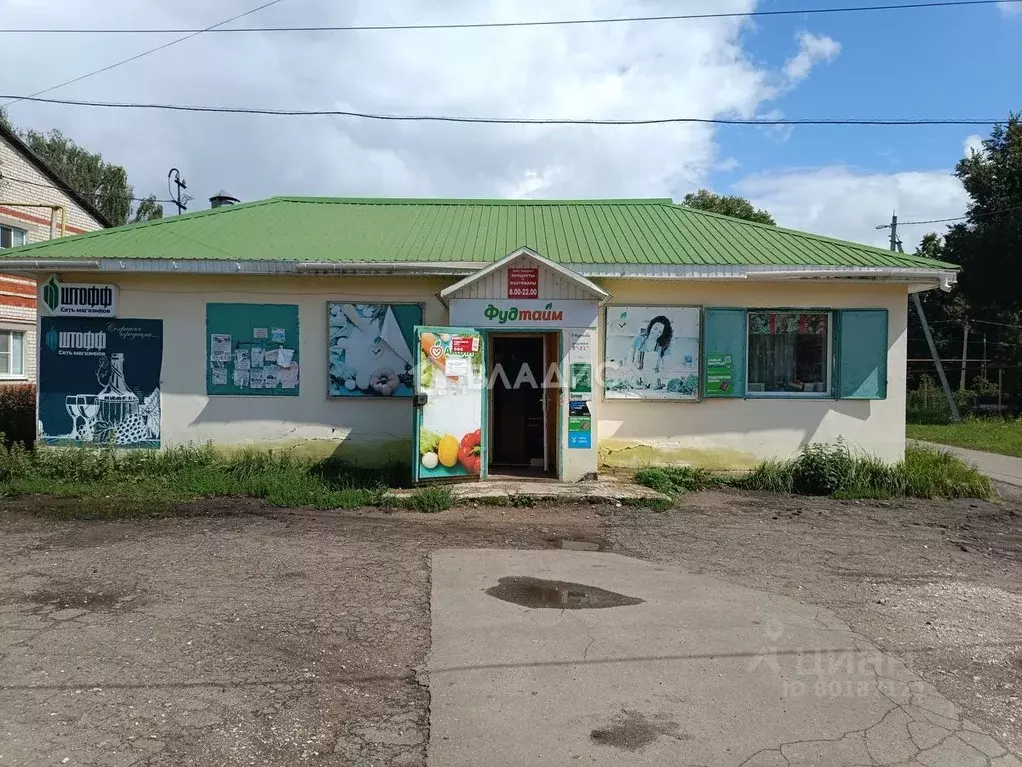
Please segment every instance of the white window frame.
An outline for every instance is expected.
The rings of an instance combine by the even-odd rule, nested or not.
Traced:
[[[0,334],[8,334],[10,338],[8,347],[9,351],[5,353],[0,352],[0,354],[4,354],[10,358],[10,363],[9,368],[13,369],[13,362],[14,358],[13,347],[13,335],[21,335],[21,373],[4,373],[0,372],[0,380],[27,380],[26,365],[26,356],[27,332],[12,329],[0,328]]]
[[[28,243],[28,231],[24,229],[6,223],[0,222],[0,228],[9,229],[12,233],[12,243],[11,247],[19,247]],[[21,242],[17,244],[13,244],[14,237],[14,233],[20,233],[21,237]]]
[[[834,360],[832,355],[833,341],[833,326],[834,312],[830,310],[816,309],[794,309],[790,308],[776,309],[747,309],[746,316],[746,397],[760,399],[833,399],[833,376]],[[751,349],[751,314],[825,314],[827,318],[827,329],[824,356],[826,367],[826,390],[822,392],[755,392],[750,389]]]

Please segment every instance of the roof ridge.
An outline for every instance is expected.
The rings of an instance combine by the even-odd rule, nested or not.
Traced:
[[[497,205],[504,206],[527,205],[629,205],[644,204],[671,205],[674,201],[670,198],[544,199],[471,198],[392,197],[328,197],[283,195],[269,199],[283,201],[308,203],[406,205]]]
[[[862,249],[875,253],[890,255],[892,251],[876,246],[804,231],[780,226],[760,223],[737,217],[704,210],[679,203],[672,203],[672,207],[682,210],[687,214],[691,214],[719,219],[736,224],[771,232],[778,232],[804,239]],[[895,253],[900,257],[916,259],[929,263],[945,263],[914,254],[904,253]]]

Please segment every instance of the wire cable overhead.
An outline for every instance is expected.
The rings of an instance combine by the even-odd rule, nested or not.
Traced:
[[[35,92],[29,95],[35,97],[81,81],[173,46],[204,33],[213,31],[224,25],[267,8],[284,0],[271,0],[262,5],[205,28],[196,30],[191,30],[184,36],[130,57]],[[7,107],[20,101],[30,100],[30,97],[16,97],[2,96],[13,99],[1,105],[0,108]]]
[[[420,31],[567,26],[739,18],[781,17],[785,16],[914,10],[1021,3],[1022,0],[943,0],[939,2],[914,2],[879,5],[827,7],[741,12],[717,12],[625,17],[499,22],[441,23],[423,24],[319,26],[243,27],[223,28],[227,24],[240,16],[203,29],[138,28],[134,29],[114,28],[67,29],[55,28],[28,28],[0,29],[0,34],[172,34],[283,32],[349,32],[372,31]]]
[[[468,124],[625,126],[680,124],[743,125],[748,126],[809,125],[837,126],[844,125],[867,126],[924,126],[943,125],[988,126],[1004,121],[996,118],[726,118],[700,117],[619,118],[580,118],[453,116],[431,115],[390,114],[343,110],[297,110],[249,107],[233,107],[134,102],[113,102],[49,98],[0,94],[0,98],[73,106],[131,110],[156,110],[186,112],[301,117],[331,116],[381,121],[410,122],[435,122]]]

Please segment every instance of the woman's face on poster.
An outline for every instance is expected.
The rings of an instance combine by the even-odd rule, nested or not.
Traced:
[[[654,342],[660,339],[664,332],[664,325],[660,322],[655,322],[650,326],[649,337]]]

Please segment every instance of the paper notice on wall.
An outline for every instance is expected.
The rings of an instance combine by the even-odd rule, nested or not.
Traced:
[[[264,366],[277,364],[278,356],[278,349],[273,349],[269,350],[264,350],[263,355],[263,362]]]
[[[299,366],[293,362],[288,368],[279,368],[280,383],[282,389],[294,389],[298,387],[299,379]]]
[[[264,361],[264,349],[261,347],[253,347],[251,350],[251,368],[262,368]]]
[[[260,389],[264,388],[265,374],[264,369],[254,369],[249,372],[250,378],[249,383],[249,387],[255,389]]]
[[[289,367],[293,359],[294,350],[285,348],[282,348],[277,351],[277,365],[280,367]]]
[[[214,367],[212,370],[212,385],[217,386],[226,386],[228,378],[227,373],[227,369],[224,367]]]
[[[263,389],[273,389],[278,387],[280,381],[279,368],[272,367],[268,367],[264,369]]]
[[[237,388],[247,388],[249,385],[249,370],[241,370],[235,369],[233,372],[233,385]]]
[[[265,340],[269,338],[269,332],[267,328],[253,328],[253,338],[257,340]]]
[[[286,340],[286,332],[284,328],[272,328],[271,333],[271,338],[272,342],[277,343],[284,343]]]
[[[247,370],[251,367],[250,362],[250,351],[247,349],[240,349],[235,351],[235,357],[234,364],[235,370]]]
[[[467,376],[469,372],[469,357],[448,356],[445,362],[444,374],[449,378]]]
[[[211,334],[210,339],[210,362],[229,362],[231,358],[232,339],[231,335],[219,334]]]
[[[569,363],[591,363],[592,357],[592,341],[593,335],[591,330],[569,330]]]

